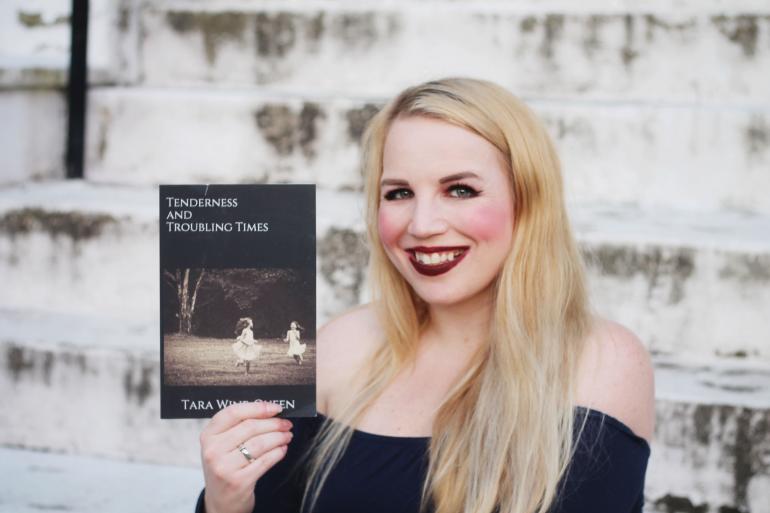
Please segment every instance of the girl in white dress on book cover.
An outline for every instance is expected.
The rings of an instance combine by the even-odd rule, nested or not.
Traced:
[[[284,341],[289,343],[289,348],[286,355],[293,356],[296,362],[301,365],[303,360],[302,356],[306,349],[306,344],[300,344],[300,325],[295,321],[290,322],[290,329],[288,330]]]
[[[246,373],[249,373],[251,362],[259,357],[261,347],[253,336],[253,322],[250,317],[240,318],[236,326],[236,333],[238,336],[236,340],[232,345],[233,351],[238,358],[235,366],[246,364]]]

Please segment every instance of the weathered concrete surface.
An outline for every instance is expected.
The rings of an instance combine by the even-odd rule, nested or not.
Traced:
[[[148,512],[188,513],[194,510],[197,495],[203,485],[202,472],[197,468],[145,464],[88,457],[16,449],[2,448],[0,452],[0,472],[5,478],[0,481],[0,513],[39,513],[43,511],[71,511],[79,513],[125,513]]]
[[[25,308],[80,313],[93,313],[127,318],[157,316],[158,284],[148,279],[154,274],[157,279],[158,252],[157,235],[157,208],[150,188],[138,196],[135,191],[88,185],[76,182],[65,182],[59,187],[30,184],[1,190],[5,201],[0,202],[0,257],[4,287],[0,302],[2,306],[18,309]],[[23,197],[31,192],[36,201],[25,202]],[[88,189],[90,197],[79,193]]]
[[[116,318],[139,319],[155,318],[158,314],[158,200],[156,187],[131,187],[67,181],[56,183],[18,185],[0,188],[0,275],[3,279],[3,292],[0,296],[0,308],[39,310],[83,315],[98,314]],[[358,193],[319,191],[317,198],[317,231],[319,259],[317,273],[318,318],[321,323],[333,314],[360,302],[366,289],[364,281],[365,254],[363,248],[349,245],[362,232],[363,206]]]
[[[194,465],[198,460],[198,435],[205,421],[194,419],[160,421],[158,320],[129,320],[104,316],[2,310],[0,314],[0,369],[0,386],[7,405],[0,414],[0,422],[4,427],[2,444],[27,448],[159,463]]]
[[[315,95],[288,97],[244,91],[205,91],[115,88],[91,92],[86,174],[90,180],[118,183],[312,181],[328,189],[358,190],[361,186],[359,141],[365,126],[383,102],[360,99],[320,98]],[[770,173],[765,172],[770,164],[770,110],[596,102],[534,101],[528,102],[545,121],[561,155],[568,198],[575,203],[618,203],[656,209],[663,207],[699,210],[742,210],[770,214]]]
[[[657,512],[691,512],[714,513],[737,512],[767,513],[770,509],[770,465],[767,456],[770,451],[770,410],[759,410],[727,404],[711,405],[658,401],[656,409],[658,418],[653,453],[647,475],[646,496]]]
[[[318,93],[384,95],[413,82],[444,75],[469,75],[492,79],[521,94],[544,97],[621,98],[688,101],[763,101],[770,86],[770,76],[762,71],[770,65],[770,8],[767,4],[710,2],[698,9],[693,2],[686,2],[683,9],[638,5],[577,7],[550,3],[506,5],[502,2],[398,2],[386,4],[339,2],[251,3],[235,2],[165,2],[142,9],[141,68],[146,85],[213,84],[235,86],[258,85],[304,91],[310,83]]]
[[[66,84],[66,77],[64,73],[68,60],[70,32],[70,16],[71,2],[65,0],[41,1],[7,0],[0,4],[0,87],[60,87]]]
[[[0,412],[0,445],[165,464],[198,466],[198,435],[206,420],[159,420],[157,321],[126,323],[104,317],[40,314],[0,311],[0,367],[0,389],[4,394],[4,407]],[[770,497],[770,466],[765,458],[770,448],[770,366],[737,359],[704,359],[696,363],[654,355],[657,399],[657,424],[647,482],[647,501],[658,511],[685,511],[673,507],[688,499],[703,512],[747,511],[760,512]]]
[[[702,357],[685,352],[675,355],[667,355],[656,352],[652,355],[655,367],[656,398],[669,403],[698,404],[704,408],[728,406],[738,409],[762,410],[770,407],[770,365],[766,362],[740,357]]]
[[[33,91],[0,91],[0,150],[2,161],[0,172],[0,184],[33,180],[62,178],[65,174],[64,164],[66,116],[66,105],[63,93],[55,90],[37,90]]]
[[[1,157],[0,184],[43,179],[65,177],[64,161],[67,121],[65,89],[67,85],[70,56],[70,32],[71,2],[64,0],[5,0],[0,5],[0,153]],[[89,2],[88,67],[88,86],[131,82],[136,80],[138,18],[131,15],[131,6],[137,3],[132,0],[93,0]]]
[[[86,173],[90,180],[123,183],[179,183],[186,182],[223,183],[282,181],[297,182],[314,182],[324,187],[346,189],[358,188],[360,181],[357,167],[358,151],[357,143],[365,123],[373,113],[357,101],[337,101],[334,112],[314,100],[290,99],[268,101],[264,94],[154,90],[106,89],[91,93]]]
[[[599,312],[630,327],[655,351],[672,354],[687,354],[694,358],[702,354],[768,359],[770,346],[763,335],[770,332],[768,306],[756,307],[770,300],[770,256],[768,249],[768,217],[726,213],[698,214],[660,210],[652,211],[594,206],[572,209],[574,226],[585,257],[592,298]]]
[[[90,84],[141,84],[141,88],[91,90],[87,179],[125,185],[63,184],[0,188],[0,396],[0,444],[198,466],[197,437],[203,422],[158,420],[157,257],[157,182],[318,182],[318,322],[367,298],[357,142],[365,124],[385,97],[421,79],[464,74],[495,80],[524,97],[547,122],[563,157],[574,222],[586,260],[597,310],[631,327],[655,353],[658,425],[648,480],[646,511],[657,513],[770,512],[767,429],[770,289],[770,174],[770,121],[767,92],[770,88],[770,7],[766,0],[489,0],[374,3],[351,0],[250,1],[162,0],[157,2],[93,0],[90,42]],[[12,0],[0,8],[0,153],[4,155],[0,183],[58,176],[64,121],[58,90],[64,85],[68,48],[67,3]],[[0,489],[0,511],[36,511],[47,508],[104,511],[106,503],[85,491],[75,498],[58,492],[80,488],[75,468],[92,468],[80,458],[67,468],[23,454],[25,486],[6,479],[11,491]],[[139,490],[185,478],[143,470],[119,475],[114,496],[133,511],[177,510],[180,503],[158,492],[142,504],[122,496],[128,476]],[[104,466],[86,476],[102,493],[118,471]],[[18,476],[23,464],[5,451],[0,458]],[[188,512],[199,486],[179,490]]]
[[[71,2],[64,0],[5,0],[0,6],[0,89],[35,89],[54,90],[66,87],[70,56]],[[137,80],[139,26],[137,12],[139,3],[134,0],[90,0],[89,5],[88,61],[89,84],[108,84],[133,82]]]
[[[574,207],[571,212],[576,232],[586,258],[593,300],[598,311],[629,326],[655,351],[674,354],[715,355],[770,359],[770,346],[760,334],[770,332],[770,217],[735,214],[694,214],[672,211],[649,212],[630,208]],[[7,187],[0,190],[0,272],[3,276],[4,293],[0,298],[1,308],[43,310],[128,318],[154,318],[158,313],[157,194],[155,187],[133,188],[70,182],[33,187]],[[318,322],[367,298],[366,251],[363,236],[363,206],[359,194],[318,188]]]

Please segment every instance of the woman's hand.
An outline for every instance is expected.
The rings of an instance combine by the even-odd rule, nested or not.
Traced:
[[[207,513],[251,513],[254,508],[254,487],[259,478],[285,456],[288,444],[292,437],[290,420],[273,417],[282,410],[280,405],[267,402],[250,402],[231,405],[216,413],[200,434],[202,464],[205,482],[205,508]],[[253,459],[249,460],[239,448],[243,446]]]

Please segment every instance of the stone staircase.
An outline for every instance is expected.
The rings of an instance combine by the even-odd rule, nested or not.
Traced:
[[[318,321],[367,299],[358,141],[368,118],[399,88],[430,78],[465,74],[495,80],[521,96],[545,119],[561,152],[573,225],[585,255],[596,310],[630,327],[648,345],[655,362],[658,422],[647,479],[645,511],[655,513],[770,512],[770,187],[770,6],[766,1],[616,0],[580,2],[507,0],[354,2],[349,0],[252,1],[91,0],[90,71],[86,178],[81,181],[62,180],[66,104],[62,95],[67,58],[69,1],[31,3],[12,0],[0,7],[0,31],[15,38],[0,38],[0,276],[1,444],[3,468],[21,483],[40,479],[39,468],[67,473],[83,467],[83,484],[94,474],[131,480],[139,490],[149,475],[169,483],[169,494],[143,504],[115,498],[120,484],[77,500],[57,487],[47,497],[29,484],[0,495],[0,512],[39,510],[40,504],[84,511],[191,509],[200,484],[197,437],[204,421],[159,419],[157,183],[313,182],[318,184]]]
[[[13,476],[13,479],[3,479],[0,483],[0,511],[11,513],[39,513],[43,511],[72,511],[80,513],[101,513],[107,511],[116,513],[155,512],[189,513],[194,510],[195,497],[188,498],[188,505],[180,502],[180,490],[196,490],[202,487],[203,479],[199,469],[140,463],[131,463],[115,460],[74,455],[55,455],[27,450],[0,448],[0,470],[3,476]]]

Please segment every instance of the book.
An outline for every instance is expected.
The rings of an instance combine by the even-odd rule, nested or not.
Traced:
[[[315,337],[316,293],[315,185],[240,184],[236,185],[160,185],[159,190],[161,401],[161,418],[206,418],[234,402],[269,401],[282,404],[284,417],[315,416]]]

